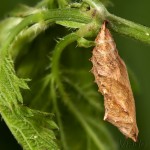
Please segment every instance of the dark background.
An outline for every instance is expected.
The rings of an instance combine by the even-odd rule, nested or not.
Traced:
[[[110,126],[110,130],[116,135],[114,136],[118,142],[119,146],[119,150],[150,150],[150,46],[134,40],[123,36],[116,33],[113,33],[117,46],[119,52],[129,68],[133,71],[137,79],[139,86],[139,92],[135,93],[135,98],[137,113],[137,121],[139,129],[139,142],[135,144],[129,140],[126,140],[117,129]],[[150,26],[150,20],[149,16],[150,12],[149,5],[150,7],[150,1],[148,0],[136,1],[138,0],[127,0],[123,1],[119,0],[112,0],[113,6],[108,8],[108,10],[116,15],[138,23],[142,24],[146,26]],[[0,123],[0,150],[17,150],[21,149],[17,146],[17,142],[13,138],[13,137],[7,128],[2,120]],[[5,18],[8,11],[15,7],[19,3],[25,3],[31,6],[39,0],[30,1],[32,0],[6,0],[0,3],[0,19]]]

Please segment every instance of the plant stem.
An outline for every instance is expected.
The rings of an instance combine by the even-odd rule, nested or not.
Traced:
[[[11,44],[17,35],[25,28],[39,22],[44,21],[48,23],[58,21],[76,21],[74,22],[86,23],[84,24],[91,22],[91,17],[90,17],[85,13],[84,13],[78,9],[58,9],[54,10],[46,10],[39,12],[36,14],[31,15],[27,17],[19,24],[14,29],[8,37],[7,40],[2,46],[0,53],[0,57],[5,57],[8,53],[9,48],[11,48]]]
[[[91,128],[85,120],[81,113],[74,107],[72,103],[70,98],[68,97],[66,92],[65,92],[62,84],[60,80],[58,79],[57,81],[60,93],[62,96],[62,98],[67,106],[68,106],[70,110],[73,114],[78,120],[81,124],[83,128],[84,129],[86,130],[89,135],[90,135],[91,139],[99,149],[100,150],[104,150],[105,148],[104,144],[100,141],[96,134],[95,134]]]
[[[75,41],[80,37],[76,35],[78,34],[72,33],[66,36],[62,39],[61,40],[56,46],[54,50],[53,56],[52,67],[51,76],[52,74],[51,88],[51,92],[53,103],[55,110],[58,120],[58,123],[61,130],[61,138],[63,142],[61,143],[63,143],[63,147],[64,149],[68,149],[67,144],[64,133],[63,126],[62,121],[61,123],[61,118],[57,102],[56,93],[55,89],[56,89],[54,85],[55,81],[58,85],[59,75],[59,65],[60,59],[62,52],[66,46]]]
[[[107,17],[108,12],[104,5],[98,0],[83,0],[83,2],[85,2],[89,4],[90,6],[96,9],[101,20],[105,20],[106,15]]]
[[[110,24],[109,24],[112,29],[117,32],[121,34],[126,35],[130,37],[145,43],[150,44],[150,28],[144,26],[139,24],[133,23],[135,22],[129,21],[127,20],[116,16],[111,14],[107,14],[109,15],[105,18],[109,21]]]
[[[58,76],[59,72],[59,62],[61,54],[65,47],[71,43],[75,41],[80,37],[76,35],[78,34],[72,33],[66,36],[62,39],[60,39],[64,42],[59,42],[56,46],[53,54],[52,69],[52,74],[54,78]]]
[[[57,0],[58,2],[59,9],[60,8],[65,8],[63,7],[67,6],[68,3],[67,0]]]
[[[58,106],[56,92],[55,83],[53,79],[50,84],[50,89],[52,97],[52,100],[54,108],[56,114],[59,127],[61,131],[60,134],[61,132],[61,138],[63,146],[64,149],[67,150],[68,150],[68,148],[65,136],[64,131],[63,124],[61,120],[61,116]]]
[[[106,20],[108,21],[111,28],[115,31],[119,33],[130,37],[145,43],[150,44],[150,28],[144,26],[122,18],[116,16],[108,12],[103,4],[97,0],[82,0],[87,3],[96,9],[101,20]]]
[[[70,110],[73,114],[78,120],[82,125],[85,130],[86,130],[97,147],[101,150],[105,149],[105,146],[100,142],[98,138],[92,130],[90,126],[87,123],[82,115],[73,105],[70,99],[67,95],[65,91],[61,81],[59,77],[59,63],[61,54],[65,47],[69,44],[75,41],[80,37],[76,35],[78,34],[73,33],[71,34],[70,34],[64,37],[57,45],[54,51],[53,57],[52,72],[52,76],[54,77],[56,84],[57,82],[58,89],[62,97],[62,98],[67,106],[68,106]]]
[[[77,92],[89,103],[92,107],[99,111],[102,111],[103,110],[101,105],[100,104],[95,102],[96,101],[91,101],[91,96],[90,98],[87,94],[86,96],[86,92],[82,90],[79,86],[72,82],[70,82],[72,81],[67,79],[65,80],[66,82],[67,83]]]

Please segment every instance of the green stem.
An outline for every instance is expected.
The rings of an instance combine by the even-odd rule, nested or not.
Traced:
[[[66,104],[69,108],[70,110],[79,121],[82,125],[83,127],[88,133],[92,139],[93,141],[97,146],[100,150],[106,149],[105,148],[105,146],[100,142],[98,138],[95,134],[91,128],[87,123],[84,118],[78,110],[76,110],[76,109],[73,105],[71,101],[64,90],[64,89],[59,77],[59,62],[61,54],[65,47],[69,44],[73,42],[79,38],[75,33],[71,33],[73,34],[70,34],[64,37],[62,41],[58,43],[54,51],[53,58],[52,71],[52,75],[54,78],[58,86],[58,89],[62,97],[62,98]]]
[[[59,73],[59,62],[61,54],[65,47],[78,39],[79,37],[76,33],[72,33],[66,36],[62,39],[61,39],[62,41],[57,44],[54,51],[53,55],[52,66],[52,73],[54,77],[57,77]]]
[[[84,0],[82,1],[87,3],[92,7],[96,9],[98,13],[101,20],[105,20],[106,15],[107,17],[108,12],[104,5],[98,0]]]
[[[72,103],[70,98],[68,97],[66,92],[65,92],[62,84],[60,80],[58,78],[57,82],[60,93],[62,96],[62,98],[67,106],[68,106],[70,110],[73,114],[78,120],[81,124],[83,128],[84,129],[85,129],[87,133],[88,133],[95,144],[99,149],[100,150],[104,150],[105,148],[105,147],[102,142],[101,142],[97,136],[93,131],[86,121],[85,120],[81,113],[74,107]]]
[[[89,16],[78,9],[57,9],[55,10],[45,10],[40,12],[36,14],[31,15],[25,18],[21,23],[16,26],[7,39],[7,41],[3,44],[1,49],[0,54],[1,57],[5,57],[5,55],[7,55],[9,48],[11,44],[17,35],[25,28],[41,21],[47,21],[48,23],[58,21],[73,21],[82,23],[86,23],[84,24],[91,22],[91,18]]]
[[[144,26],[139,24],[137,24],[131,21],[126,20],[111,14],[107,14],[109,15],[105,18],[109,21],[110,25],[110,27],[115,31],[121,34],[126,35],[137,40],[144,42],[148,44],[150,44],[150,28]]]
[[[57,0],[58,2],[58,4],[59,8],[63,8],[68,5],[68,1],[66,0]]]
[[[66,82],[67,83],[77,92],[89,103],[92,107],[99,111],[102,111],[102,105],[101,107],[100,103],[96,103],[95,101],[91,101],[91,96],[90,98],[87,94],[86,96],[86,92],[84,91],[78,86],[74,83],[67,79],[65,80]]]
[[[108,21],[111,28],[115,31],[119,33],[130,37],[145,43],[150,44],[150,28],[144,26],[122,18],[116,16],[111,14],[108,12],[103,4],[97,0],[82,0],[87,3],[96,9],[99,15],[100,19],[104,20],[102,21],[106,20]]]
[[[44,0],[40,1],[40,2],[36,4],[36,8],[45,8],[43,7],[48,8],[52,9],[55,5],[54,2],[55,4],[55,0]]]
[[[50,88],[51,90],[52,100],[54,108],[56,114],[59,127],[61,132],[60,131],[62,143],[63,144],[63,148],[66,150],[68,150],[68,148],[65,136],[64,131],[63,124],[61,120],[61,116],[58,106],[57,102],[57,98],[55,88],[56,90],[55,86],[55,82],[53,79],[51,82]]]
[[[112,139],[111,135],[108,131],[105,126],[101,125],[101,126],[95,122],[94,122],[92,118],[88,118],[88,116],[86,119],[88,123],[89,124],[94,127],[101,132],[102,135],[103,133],[103,137],[105,140],[105,142],[106,140],[108,145],[111,145],[111,148],[112,146],[114,150],[115,149],[117,148],[115,143],[114,139]],[[108,136],[105,136],[106,135]]]
[[[78,34],[72,33],[66,36],[62,39],[60,40],[63,40],[59,42],[56,46],[54,50],[52,63],[52,69],[51,73],[52,77],[51,86],[51,91],[53,103],[57,117],[59,126],[61,130],[61,137],[64,149],[68,149],[66,142],[65,136],[64,134],[63,125],[61,121],[61,118],[57,102],[56,93],[54,83],[57,82],[59,75],[59,63],[62,52],[66,46],[75,41],[80,37],[76,35]]]
[[[62,52],[66,46],[75,41],[79,38],[76,33],[72,33],[66,36],[62,39],[61,40],[56,46],[54,50],[52,63],[52,69],[51,73],[54,80],[53,81],[55,80],[57,82],[59,79],[58,80],[59,76],[59,63]],[[57,101],[56,94],[54,90],[55,90],[55,87],[53,86],[51,86],[51,88],[53,99],[54,108],[55,108],[58,120],[59,125],[61,130],[61,135],[63,142],[61,143],[65,144],[62,146],[66,149],[67,149],[67,145],[65,141],[66,141],[65,138],[63,131],[63,127],[60,117],[59,108],[58,110]]]

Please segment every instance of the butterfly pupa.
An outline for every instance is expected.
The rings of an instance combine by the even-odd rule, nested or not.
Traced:
[[[134,141],[136,142],[137,140],[138,134],[138,130],[136,122],[136,117],[135,104],[133,95],[128,75],[126,66],[124,62],[120,57],[116,48],[116,45],[111,34],[109,30],[106,26],[106,22],[104,22],[99,33],[98,34],[95,40],[96,45],[93,50],[92,52],[92,56],[91,61],[93,65],[92,72],[94,74],[96,83],[97,83],[100,92],[101,92],[104,97],[104,101],[105,111],[104,120],[106,120],[111,123],[119,129],[126,137],[130,138]]]

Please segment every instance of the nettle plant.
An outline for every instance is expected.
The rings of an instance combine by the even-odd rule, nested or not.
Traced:
[[[150,44],[150,30],[146,27],[118,17],[108,12],[106,8],[108,1],[104,0],[83,0],[78,3],[70,0],[43,0],[34,7],[30,7],[22,5],[16,9],[9,13],[9,17],[0,22],[0,112],[3,119],[14,136],[23,149],[30,150],[56,150],[61,149],[70,150],[81,150],[85,149],[100,150],[117,150],[117,145],[105,125],[103,118],[103,98],[97,91],[97,87],[94,81],[94,77],[89,71],[92,67],[92,63],[88,60],[92,56],[91,51],[95,45],[94,40],[99,31],[103,22],[107,20],[108,28],[119,33]]]

